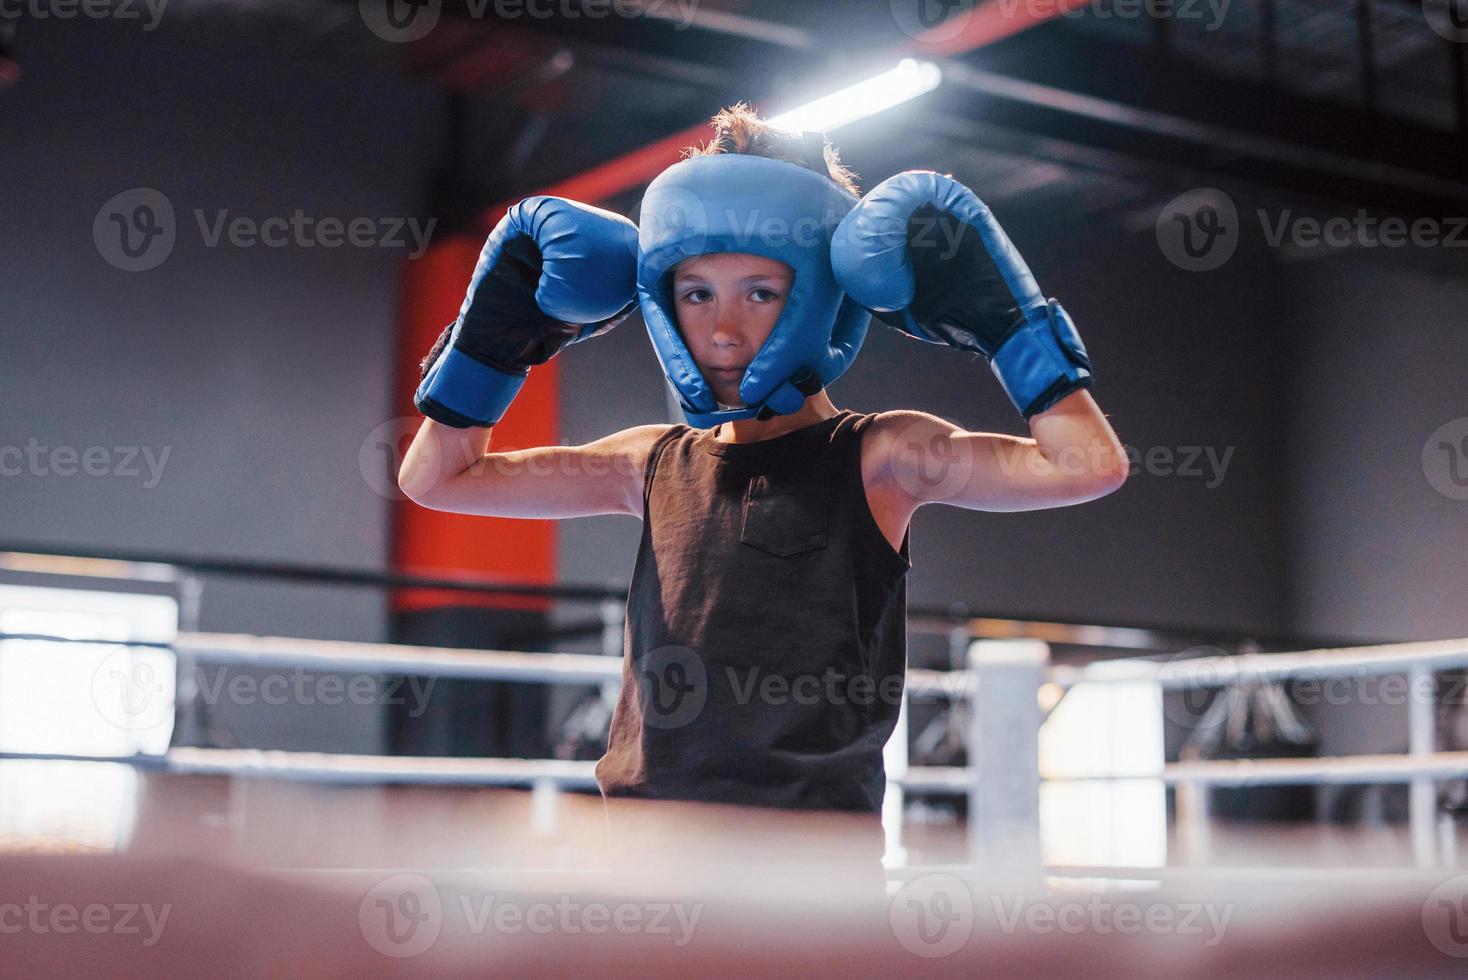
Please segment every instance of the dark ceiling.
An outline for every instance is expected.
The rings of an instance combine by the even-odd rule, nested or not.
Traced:
[[[1468,122],[1464,109],[1466,40],[1456,44],[1431,26],[1432,0],[1218,0],[1102,0],[939,60],[946,70],[941,89],[899,109],[901,123],[876,117],[832,134],[868,181],[919,164],[958,173],[991,201],[1020,200],[1071,216],[1134,212],[1188,188],[1210,184],[1256,198],[1370,207],[1387,213],[1451,215],[1468,206]],[[499,0],[499,17],[493,1],[444,0],[436,27],[413,43],[388,43],[365,28],[357,0],[173,0],[168,10],[198,32],[244,36],[352,71],[402,71],[444,89],[453,137],[437,203],[446,212],[513,199],[703,121],[717,108],[741,99],[774,109],[924,50],[905,30],[918,14],[968,16],[958,0],[617,0],[621,11],[640,5],[641,17],[591,17],[614,0]],[[1056,0],[991,0],[1021,14],[1053,10]],[[606,202],[630,208],[638,188],[632,185]]]

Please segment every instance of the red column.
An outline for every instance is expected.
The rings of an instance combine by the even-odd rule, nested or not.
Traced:
[[[392,566],[398,573],[470,573],[517,583],[552,584],[555,578],[555,533],[552,521],[445,514],[403,499],[394,503]],[[418,416],[411,399],[419,381],[419,364],[446,324],[455,320],[484,239],[468,234],[438,239],[422,257],[406,263],[401,278],[396,387],[398,414],[410,418]],[[558,444],[558,364],[554,360],[536,367],[502,421],[493,429],[492,451]],[[472,606],[549,611],[548,599],[481,596],[468,593],[413,589],[399,591],[394,595],[393,612],[414,612],[449,606]],[[403,426],[404,449],[414,427]]]

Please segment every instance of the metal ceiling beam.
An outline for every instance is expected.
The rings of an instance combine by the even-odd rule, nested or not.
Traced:
[[[1137,131],[1200,145],[1224,147],[1237,154],[1406,191],[1415,194],[1426,194],[1468,202],[1468,184],[1384,163],[1349,156],[1271,138],[1081,94],[962,65],[952,65],[945,71],[945,80],[983,94],[1083,117]]]
[[[1057,0],[1054,4],[1018,6],[995,0],[961,11],[916,37],[912,37],[892,51],[893,57],[918,54],[928,58],[951,58],[1020,33],[1088,4],[1091,0]],[[709,137],[708,124],[703,121],[535,192],[570,197],[589,202],[601,201],[648,181],[679,159],[682,149]],[[740,16],[737,26],[727,21],[728,15],[707,12],[697,26],[713,32],[776,39],[775,43],[804,50],[815,40],[787,25]],[[500,203],[482,213],[482,222],[487,228],[497,221],[508,204]],[[768,28],[764,33],[754,28],[761,26]]]
[[[1465,45],[1449,42],[1450,49],[1451,71],[1456,128],[1460,145],[1468,146],[1468,68],[1464,66],[1468,59],[1465,55]]]
[[[661,0],[623,0],[624,4],[638,10],[648,19],[669,21],[728,36],[736,36],[797,50],[808,50],[816,47],[821,41],[810,32],[798,27],[726,11],[706,8],[700,5],[692,5],[690,9],[682,10]]]
[[[915,128],[939,137],[949,146],[987,155],[992,151],[1044,161],[1070,170],[1079,187],[1087,188],[1099,177],[1111,177],[1134,187],[1135,193],[1095,205],[1084,190],[1080,208],[1056,219],[1070,224],[1102,217],[1138,233],[1152,234],[1157,206],[1180,190],[1206,186],[1218,187],[1238,200],[1277,210],[1294,207],[1304,213],[1331,215],[1361,206],[1359,201],[1342,197],[1328,181],[1303,189],[1284,188],[1277,184],[1223,172],[1201,163],[1178,165],[1128,153],[1055,139],[976,120],[958,118],[948,113],[920,112],[915,115]],[[1439,249],[1432,260],[1446,273],[1461,273],[1450,250]],[[1277,251],[1282,261],[1322,257],[1325,253],[1318,249],[1307,256],[1290,254],[1285,248]],[[1031,211],[1028,221],[1044,220],[1044,211]],[[1002,199],[983,188],[985,199],[998,204]],[[1331,255],[1344,254],[1344,250],[1330,250]]]
[[[1439,174],[1255,130],[1252,126],[1200,121],[1178,112],[1137,106],[1121,100],[1090,95],[1064,87],[974,68],[951,59],[943,64],[950,80],[968,90],[1030,108],[1152,136],[1187,147],[1224,151],[1231,158],[1340,178],[1403,195],[1403,199],[1468,200],[1468,185]],[[967,11],[959,11],[950,23],[941,24],[893,49],[893,53],[949,57],[1016,35],[1068,11],[1086,5],[1090,0],[1061,0],[1041,15],[1034,8],[1049,5],[1002,5],[996,0]],[[708,124],[701,122],[537,191],[589,201],[604,201],[643,183],[679,159],[682,150],[709,137]],[[757,38],[789,50],[807,50],[814,40],[802,29],[718,11],[699,13],[696,28],[746,39]],[[1304,105],[1308,100],[1276,92],[1265,102],[1283,119],[1291,114],[1279,111],[1279,101]],[[1207,75],[1168,59],[1171,72],[1187,71],[1196,80]],[[485,225],[494,223],[503,211],[503,203],[482,214]],[[1059,39],[1045,38],[1052,62],[1068,61],[1048,46]],[[1242,179],[1257,181],[1243,166]],[[1059,137],[1086,146],[1086,139]],[[1237,104],[1231,116],[1238,120]]]
[[[445,87],[470,89],[492,86],[498,80],[519,71],[522,62],[539,60],[557,50],[570,51],[578,60],[641,76],[649,76],[677,83],[709,86],[729,84],[733,78],[731,73],[710,65],[658,54],[652,54],[572,35],[538,31],[511,24],[498,23],[488,26],[481,20],[452,17],[409,49],[414,71]]]
[[[948,82],[988,95],[974,114],[1012,128],[1031,128],[1048,136],[1129,152],[1142,152],[1173,164],[1222,170],[1256,183],[1274,181],[1280,188],[1309,191],[1333,181],[1332,193],[1361,203],[1432,214],[1468,201],[1468,184],[1462,177],[1461,151],[1450,134],[1379,114],[1373,122],[1374,143],[1363,139],[1360,114],[1341,104],[1213,73],[1139,47],[1062,34],[1017,39],[987,59],[984,70],[961,65],[950,68]],[[1148,106],[1136,105],[1135,93],[1146,89],[1157,93]]]

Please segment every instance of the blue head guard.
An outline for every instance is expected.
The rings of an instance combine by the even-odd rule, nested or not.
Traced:
[[[647,187],[639,216],[638,295],[644,319],[656,352],[690,426],[708,429],[724,421],[796,413],[807,398],[838,378],[854,360],[865,337],[872,315],[845,295],[833,276],[830,254],[833,233],[857,200],[826,176],[819,134],[806,134],[812,164],[805,166],[744,154],[718,154],[691,158],[669,167]],[[745,371],[739,387],[743,407],[721,407],[679,332],[672,290],[673,268],[685,258],[714,253],[748,253],[779,260],[794,269],[794,284],[774,328]]]

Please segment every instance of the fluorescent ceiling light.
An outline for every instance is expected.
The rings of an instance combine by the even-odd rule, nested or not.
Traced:
[[[810,130],[828,132],[851,122],[880,112],[933,90],[942,80],[942,71],[935,63],[913,59],[903,59],[895,68],[813,101],[801,107],[771,118],[767,122],[779,128],[797,131]]]

